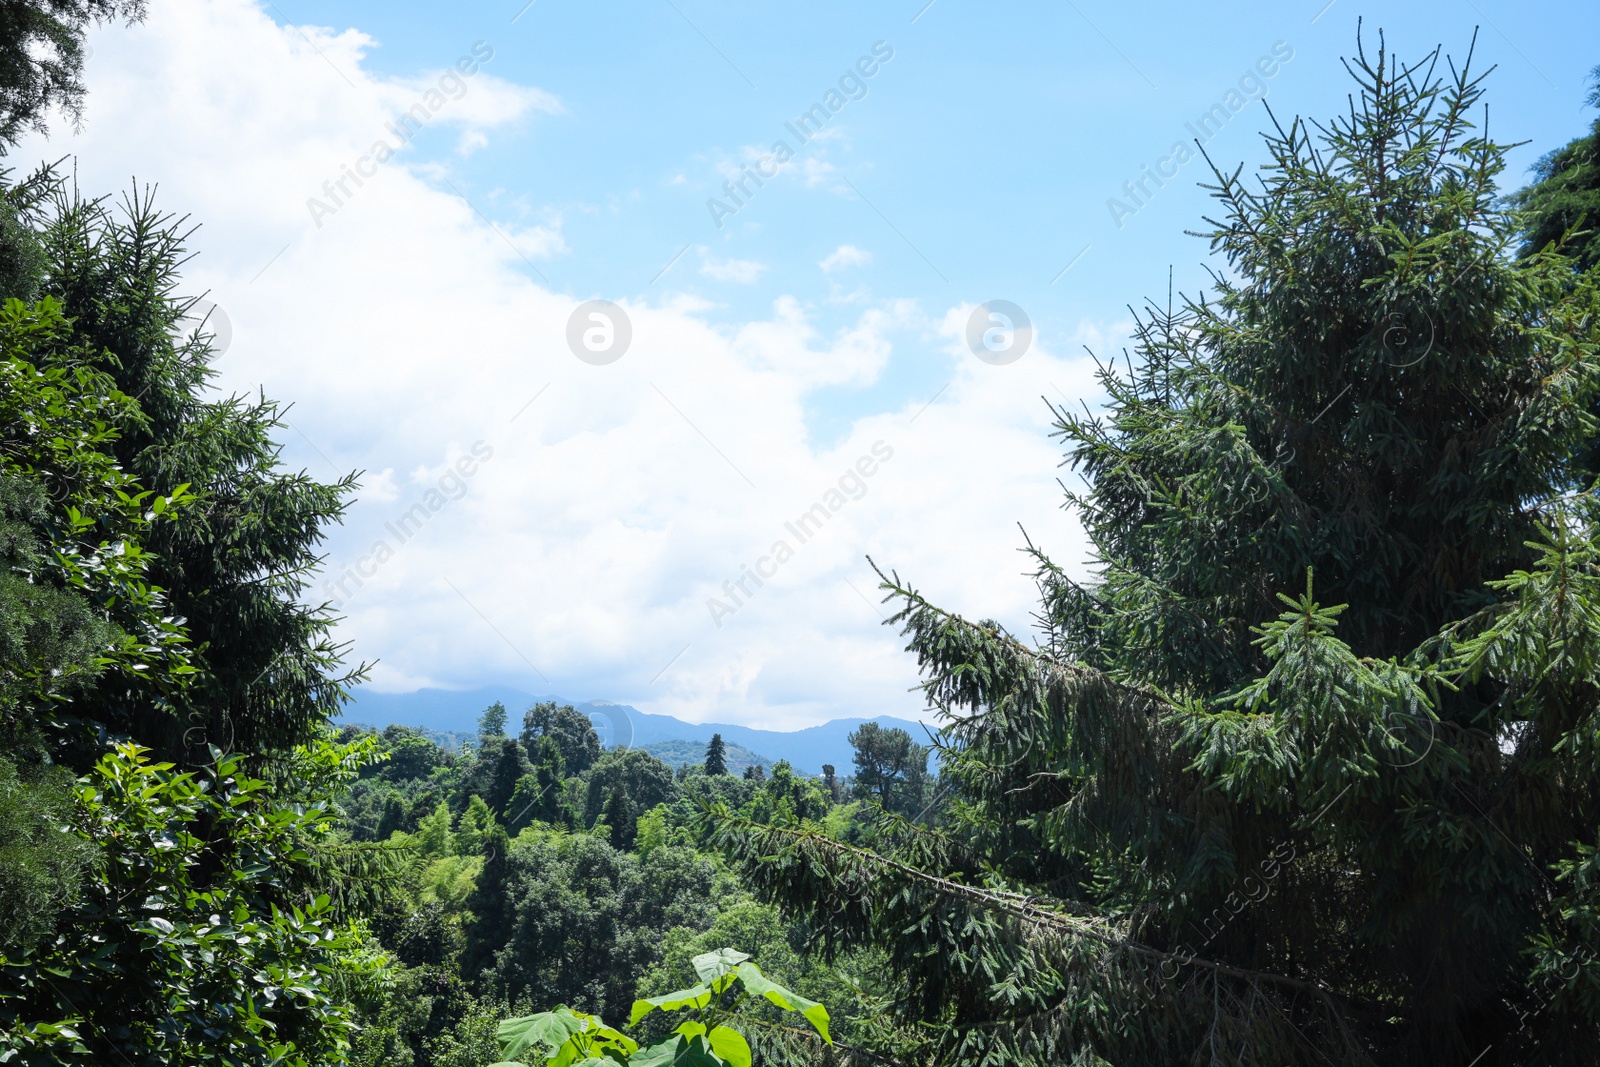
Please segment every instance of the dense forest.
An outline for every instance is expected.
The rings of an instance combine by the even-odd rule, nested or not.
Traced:
[[[1032,544],[1038,630],[1026,639],[933,605],[893,569],[881,581],[942,727],[931,747],[870,722],[852,735],[854,763],[814,777],[731,757],[722,740],[663,758],[602,743],[585,715],[558,703],[484,709],[473,741],[447,748],[415,728],[346,725],[338,712],[365,672],[333,638],[334,615],[309,597],[322,539],[358,490],[357,475],[326,483],[281,464],[279,402],[212,390],[211,341],[181,274],[195,230],[147,189],[83,191],[58,167],[0,180],[0,1064],[487,1066],[491,1064],[1298,1064],[1589,1065],[1600,1037],[1600,474],[1600,125],[1543,158],[1529,187],[1506,195],[1503,148],[1479,129],[1483,75],[1436,52],[1408,64],[1368,40],[1351,60],[1351,110],[1324,123],[1273,118],[1257,174],[1214,162],[1213,291],[1144,306],[1128,361],[1102,365],[1100,413],[1053,412],[1094,558],[1090,584]],[[0,138],[9,143],[78,103],[85,27],[144,15],[137,1],[0,3]]]

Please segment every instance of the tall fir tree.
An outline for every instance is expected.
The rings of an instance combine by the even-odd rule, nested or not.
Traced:
[[[725,775],[729,773],[725,756],[725,745],[720,733],[714,733],[712,738],[708,744],[704,761],[704,770],[707,775]]]
[[[341,647],[331,639],[332,616],[305,598],[325,529],[340,520],[354,476],[329,484],[281,467],[275,435],[284,429],[279,405],[264,398],[213,395],[212,333],[185,321],[196,300],[178,295],[192,227],[155,206],[152,192],[134,190],[118,203],[82,197],[73,185],[46,172],[6,199],[13,246],[0,278],[9,288],[0,298],[49,296],[61,302],[71,325],[63,344],[78,349],[72,363],[101,373],[138,406],[114,424],[110,453],[143,488],[166,495],[187,484],[194,503],[150,530],[148,580],[163,590],[170,613],[181,619],[192,644],[193,682],[180,692],[157,693],[109,675],[70,710],[93,728],[131,737],[171,760],[207,762],[211,747],[251,754],[282,752],[309,739],[339,708],[346,687],[361,676],[341,668]]]
[[[1504,151],[1477,128],[1482,80],[1434,55],[1398,65],[1380,41],[1348,63],[1357,86],[1348,114],[1328,123],[1270,124],[1259,182],[1216,171],[1217,218],[1206,235],[1223,262],[1210,297],[1145,309],[1127,370],[1101,369],[1110,409],[1103,417],[1058,412],[1057,429],[1085,485],[1067,497],[1093,544],[1093,584],[1080,584],[1031,543],[1041,595],[1036,643],[935,607],[892,572],[884,580],[943,722],[941,761],[951,798],[937,832],[888,821],[879,852],[710,810],[707,825],[761,892],[806,920],[827,949],[877,944],[903,984],[892,1009],[928,1040],[914,1060],[955,1064],[1511,1065],[1592,1063],[1600,1030],[1600,568],[1600,508],[1575,457],[1597,433],[1592,404],[1600,393],[1600,297],[1558,248],[1516,258],[1521,235],[1497,188]]]

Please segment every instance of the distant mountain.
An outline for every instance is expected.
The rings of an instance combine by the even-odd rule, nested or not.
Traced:
[[[539,700],[550,699],[572,705],[592,718],[603,745],[646,748],[660,742],[696,742],[702,749],[714,733],[720,733],[726,743],[750,754],[767,753],[774,759],[787,759],[798,772],[818,776],[824,764],[833,764],[841,776],[851,773],[853,752],[846,737],[867,718],[836,719],[818,726],[790,732],[714,723],[692,724],[667,715],[644,712],[630,706],[604,701],[577,702],[558,697],[537,697],[505,686],[458,691],[426,689],[400,695],[359,691],[343,711],[342,720],[382,726],[395,723],[443,731],[472,731],[482,710],[498,700],[508,708],[507,732],[519,732],[523,711]],[[918,722],[881,715],[872,721],[906,730],[920,743],[928,743],[927,729]]]
[[[705,759],[706,744],[698,741],[674,740],[648,743],[636,746],[662,760],[675,770],[681,765],[700,765]],[[736,775],[742,775],[747,767],[755,764],[769,770],[775,761],[733,744],[725,744],[725,763],[730,772]]]

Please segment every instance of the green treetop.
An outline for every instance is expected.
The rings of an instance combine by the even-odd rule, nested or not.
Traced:
[[[704,763],[704,770],[707,775],[724,775],[729,773],[726,762],[725,751],[725,744],[719,733],[714,733],[712,738],[707,747]]]

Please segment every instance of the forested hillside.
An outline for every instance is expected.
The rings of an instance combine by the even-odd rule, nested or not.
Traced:
[[[812,777],[725,742],[606,747],[589,717],[565,703],[492,704],[459,745],[415,727],[337,725],[340,706],[367,673],[333,637],[335,617],[309,593],[323,541],[361,485],[356,473],[327,482],[281,463],[285,411],[275,399],[216,393],[211,330],[194,325],[182,266],[204,241],[153,189],[80,190],[67,167],[0,179],[0,1063],[327,1067],[898,1065],[1577,1065],[1594,1063],[1600,1030],[1600,284],[1588,212],[1595,204],[1594,131],[1545,157],[1532,187],[1507,200],[1503,149],[1478,126],[1486,87],[1470,61],[1401,63],[1382,45],[1351,60],[1352,110],[1324,124],[1275,119],[1258,174],[1214,163],[1213,290],[1143,307],[1131,358],[1102,365],[1103,411],[1052,410],[1066,461],[1082,478],[1066,499],[1092,540],[1092,582],[1030,542],[1039,629],[1026,637],[934,604],[885,560],[881,588],[943,726],[933,747],[870,720],[850,733],[853,761]],[[15,4],[0,14],[0,140],[80,95],[78,45],[92,20],[140,17],[141,3]]]

